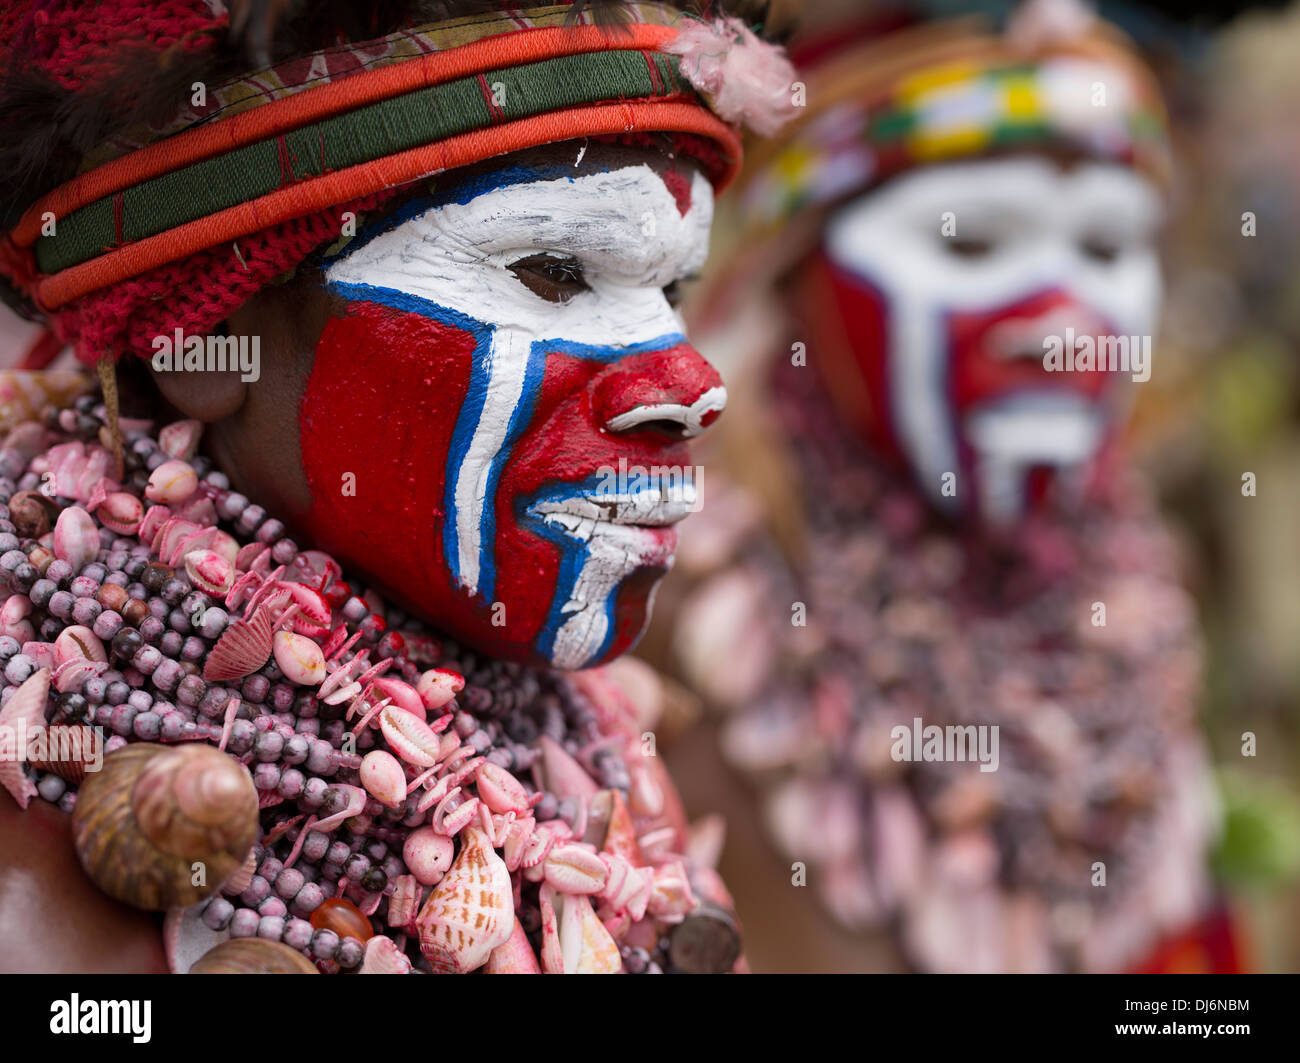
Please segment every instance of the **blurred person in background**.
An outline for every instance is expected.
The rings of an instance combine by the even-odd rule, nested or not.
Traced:
[[[671,639],[652,639],[707,702],[727,712],[718,732],[722,757],[756,786],[763,826],[780,857],[762,856],[743,820],[725,865],[749,932],[755,969],[990,971],[1238,970],[1238,939],[1208,865],[1221,816],[1197,719],[1202,683],[1202,641],[1177,544],[1122,443],[1136,382],[1148,381],[1163,287],[1157,246],[1171,178],[1166,117],[1154,77],[1130,42],[1079,3],[1045,0],[1022,5],[1002,23],[879,7],[805,34],[794,54],[807,85],[806,112],[748,168],[731,252],[697,302],[705,349],[731,370],[736,417],[698,528],[683,541]],[[681,743],[677,761],[701,805],[736,801],[700,744]]]

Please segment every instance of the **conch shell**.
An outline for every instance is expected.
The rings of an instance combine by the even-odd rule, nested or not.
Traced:
[[[477,827],[468,827],[461,836],[462,848],[454,863],[432,892],[416,920],[421,950],[432,966],[435,973],[468,973],[484,965],[494,949],[510,940],[515,921],[510,876],[505,864],[492,847],[485,833]]]

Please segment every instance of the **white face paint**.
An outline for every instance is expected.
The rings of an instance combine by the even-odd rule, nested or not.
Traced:
[[[827,225],[826,249],[831,261],[877,293],[885,309],[888,350],[883,352],[895,435],[920,484],[943,506],[955,503],[939,491],[945,474],[961,468],[960,454],[968,447],[984,513],[1003,518],[1013,516],[1023,503],[1026,477],[1034,466],[1076,470],[1096,453],[1115,411],[1062,374],[1043,374],[1040,387],[1021,381],[1001,394],[983,393],[968,401],[953,392],[962,358],[1043,360],[1045,338],[1072,328],[1077,335],[1152,336],[1162,293],[1153,233],[1162,209],[1154,186],[1128,168],[1092,162],[1067,171],[1045,158],[1027,155],[929,167],[905,174],[838,210]],[[953,315],[990,315],[994,322],[967,351],[951,331]],[[944,220],[955,225],[955,235],[943,235]]]
[[[689,206],[684,214],[663,179],[646,164],[602,172],[527,181],[509,169],[490,187],[475,186],[457,202],[430,205],[349,249],[326,269],[327,285],[346,299],[379,302],[465,330],[478,338],[469,396],[460,412],[447,466],[444,547],[454,580],[467,594],[492,600],[499,592],[495,493],[521,432],[555,414],[536,407],[549,360],[556,353],[599,369],[635,355],[674,350],[685,343],[683,322],[664,294],[663,288],[698,271],[706,259],[712,215],[712,187],[699,172],[692,173]],[[557,591],[553,644],[543,650],[559,667],[581,667],[599,656],[611,633],[614,597],[622,580],[642,567],[668,567],[676,540],[668,526],[685,513],[675,498],[596,500],[589,485],[597,466],[618,466],[621,434],[634,435],[646,423],[679,422],[683,439],[701,431],[701,420],[725,405],[725,390],[713,385],[688,394],[679,382],[650,380],[646,389],[660,401],[629,401],[591,429],[586,451],[568,435],[548,439],[554,467],[546,470],[546,499],[528,505],[527,516],[546,525],[572,546],[574,560]],[[540,252],[578,261],[586,287],[563,302],[548,302],[523,284],[511,266]],[[546,463],[527,455],[533,467]],[[590,514],[581,507],[595,498]]]

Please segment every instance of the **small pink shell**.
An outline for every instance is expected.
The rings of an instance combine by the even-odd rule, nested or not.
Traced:
[[[196,492],[192,497],[185,502],[180,504],[177,510],[177,516],[197,524],[202,527],[207,527],[217,524],[217,515],[215,507],[211,500]]]
[[[195,551],[211,549],[212,544],[220,530],[214,527],[201,527],[175,543],[169,554],[163,555],[161,559],[166,563],[174,567],[180,565],[188,554]]]
[[[329,662],[348,638],[348,630],[345,623],[336,627],[322,645],[322,652]]]
[[[208,655],[203,674],[207,682],[221,682],[247,676],[261,668],[272,653],[272,633],[270,619],[267,613],[259,611],[248,620],[237,620],[232,623]]]
[[[406,793],[406,779],[404,771],[399,761],[389,753],[382,750],[373,750],[364,757],[359,768],[359,776],[361,783],[370,795],[387,808],[396,808],[404,801]]]
[[[657,866],[654,870],[654,883],[647,906],[648,913],[657,917],[668,918],[688,914],[697,904],[691,888],[684,864],[680,859]]]
[[[375,688],[382,697],[389,698],[394,706],[415,716],[423,722],[426,718],[425,707],[415,689],[409,684],[395,677],[381,676],[373,680]]]
[[[633,921],[639,921],[644,917],[653,883],[653,869],[635,867],[621,856],[601,853],[601,857],[608,870],[606,885],[599,896],[614,912],[627,912]]]
[[[209,548],[225,558],[233,567],[240,548],[238,541],[232,536],[218,528],[209,529],[214,532]]]
[[[540,740],[542,752],[542,769],[547,789],[559,798],[572,797],[587,799],[593,796],[599,788],[582,766],[560,745],[547,735],[543,735]]]
[[[21,652],[35,661],[38,668],[49,668],[53,670],[58,664],[55,654],[53,643],[37,641],[31,641],[22,643]]]
[[[54,642],[56,659],[59,665],[75,658],[82,658],[97,662],[106,662],[108,658],[104,645],[90,628],[80,625],[74,625],[63,630]]]
[[[172,423],[162,428],[158,433],[159,450],[167,457],[188,463],[195,455],[203,430],[203,424],[197,420],[189,419]]]
[[[419,678],[416,688],[427,710],[433,711],[442,707],[464,688],[465,682],[464,677],[450,669],[435,668],[424,672]]]
[[[306,686],[318,686],[326,676],[325,662],[319,646],[309,638],[290,631],[276,631],[273,640],[273,650],[277,664],[288,680],[293,683]]]
[[[388,925],[393,929],[410,931],[414,929],[413,925],[418,909],[421,892],[420,886],[415,875],[399,875],[395,881],[394,889],[389,899],[389,906],[387,918]]]
[[[152,501],[173,504],[184,502],[194,494],[198,481],[194,469],[187,462],[176,460],[169,460],[156,467],[151,474],[145,490],[145,497]]]
[[[599,855],[576,843],[567,843],[554,847],[546,859],[544,867],[545,881],[560,892],[568,894],[595,894],[604,890],[609,872]]]
[[[514,872],[520,868],[526,848],[534,832],[536,824],[532,816],[515,819],[508,829],[502,851],[503,858],[509,871]]]
[[[50,674],[48,669],[41,668],[22,683],[0,710],[0,727],[32,729],[45,726]],[[25,759],[26,745],[16,751],[20,760]]]
[[[552,974],[583,974],[618,973],[622,967],[618,946],[595,913],[587,897],[582,895],[561,895],[548,884],[542,886],[539,894],[543,935],[542,962],[544,972]]]
[[[269,549],[259,554],[250,564],[249,571],[265,577],[269,576],[273,559],[273,554]]]
[[[390,938],[383,935],[374,935],[366,943],[363,962],[359,974],[408,974],[411,970],[411,962]]]
[[[524,846],[520,866],[526,869],[540,866],[559,839],[551,826],[554,821],[549,821],[545,823],[538,824]]]
[[[501,813],[511,812],[522,813],[529,809],[529,795],[520,782],[509,772],[495,764],[485,761],[477,768],[476,787],[479,796],[492,812]]]
[[[108,668],[108,663],[82,659],[68,660],[57,666],[52,674],[52,679],[55,687],[61,694],[74,690],[79,691],[88,679],[102,675]]]
[[[254,593],[261,583],[261,577],[250,572],[246,572],[239,576],[225,598],[226,609],[236,610]]]
[[[185,539],[202,530],[198,524],[177,517],[173,517],[160,527],[151,544],[151,552],[167,563],[171,563],[168,559],[174,557],[179,546]]]
[[[0,728],[4,728],[10,735],[45,726],[50,682],[50,671],[42,668],[29,677],[14,693],[0,711]],[[27,809],[31,797],[36,795],[37,789],[23,769],[27,751],[27,742],[11,739],[12,744],[19,747],[13,750],[14,755],[0,756],[0,785],[7,790],[22,809]]]
[[[30,598],[24,594],[14,594],[9,597],[0,609],[0,623],[7,625],[16,624],[31,614],[33,607]]]
[[[270,549],[269,545],[259,542],[249,543],[238,549],[237,555],[235,559],[235,567],[241,572],[249,572],[254,561]]]
[[[146,509],[142,522],[136,534],[141,541],[153,544],[158,532],[172,517],[170,508],[164,505],[155,505]]]
[[[95,560],[100,548],[98,529],[93,518],[82,507],[70,506],[60,513],[53,532],[53,549],[56,557],[69,563],[76,571]]]
[[[477,798],[470,797],[452,810],[444,814],[439,822],[435,812],[435,822],[446,836],[453,837],[475,820],[481,804]]]
[[[633,761],[629,766],[631,787],[629,793],[629,804],[632,810],[639,815],[650,818],[660,815],[664,808],[664,795],[662,787],[649,766],[643,762]]]
[[[430,827],[422,827],[409,834],[403,846],[403,860],[418,883],[425,886],[432,886],[438,883],[452,863],[455,854],[454,845],[451,838],[437,832]]]
[[[246,608],[246,615],[250,613],[255,609],[273,596],[278,596],[284,601],[288,601],[288,594],[278,582],[278,577],[283,573],[283,565],[271,572],[265,573],[261,583],[250,599]]]
[[[281,586],[287,590],[293,603],[300,608],[293,621],[294,630],[299,634],[314,637],[319,637],[328,633],[332,617],[330,608],[321,594],[306,585],[296,583],[282,582]]]
[[[85,505],[86,510],[93,514],[101,506],[108,496],[109,492],[109,485],[115,488],[119,485],[105,477],[96,482],[87,499]]]
[[[107,495],[97,510],[97,516],[101,524],[120,535],[135,535],[139,529],[144,516],[143,503],[134,495],[124,492],[115,492]]]
[[[380,712],[380,728],[391,749],[402,759],[419,767],[432,767],[439,758],[440,742],[438,736],[420,719],[389,704]]]
[[[16,594],[9,597],[0,609],[0,635],[6,635],[14,638],[21,643],[31,641],[35,634],[32,624],[26,619],[31,613],[33,609],[30,599],[25,594]]]
[[[213,596],[223,596],[233,584],[235,576],[234,568],[226,558],[212,550],[198,550],[189,552],[185,558],[185,569],[195,587]]]
[[[341,566],[329,555],[319,550],[307,550],[300,553],[291,564],[289,579],[294,582],[306,583],[317,589],[328,589],[342,574]]]
[[[221,887],[221,892],[229,896],[233,896],[243,892],[251,882],[258,865],[258,854],[256,846],[248,855],[242,865],[234,871]]]

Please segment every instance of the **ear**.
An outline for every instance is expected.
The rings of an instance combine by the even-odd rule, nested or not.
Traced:
[[[230,417],[243,406],[247,395],[247,386],[238,372],[193,372],[159,371],[150,368],[156,387],[166,401],[184,416],[208,424]],[[224,335],[226,331],[224,324],[216,330]]]

